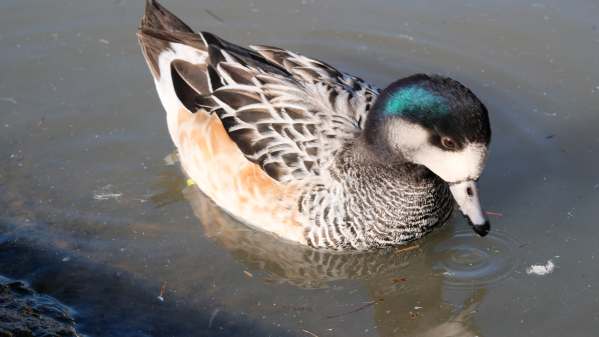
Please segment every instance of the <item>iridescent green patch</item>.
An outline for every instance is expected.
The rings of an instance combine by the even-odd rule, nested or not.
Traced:
[[[424,88],[417,86],[412,86],[403,88],[392,94],[392,95],[388,100],[384,110],[385,115],[391,116],[395,115],[397,116],[409,113],[411,113],[442,115],[448,113],[449,109],[447,104],[446,99]]]

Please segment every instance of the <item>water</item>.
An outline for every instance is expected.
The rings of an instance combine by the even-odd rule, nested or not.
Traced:
[[[167,132],[164,115],[136,41],[135,32],[143,1],[58,1],[4,0],[0,10],[0,275],[27,281],[38,293],[51,296],[71,308],[78,332],[91,336],[444,336],[589,336],[599,329],[599,254],[596,206],[599,202],[598,137],[595,129],[599,123],[599,6],[591,1],[494,1],[394,2],[256,0],[252,2],[168,0],[165,4],[197,29],[210,31],[239,44],[261,43],[282,46],[325,61],[381,86],[414,72],[437,72],[451,76],[469,85],[489,108],[493,127],[492,154],[480,183],[484,207],[492,212],[493,234],[483,239],[472,236],[459,216],[443,229],[412,246],[363,254],[332,255],[284,243],[238,224],[217,209],[192,186],[187,186],[179,168],[163,161],[173,148]],[[525,272],[530,265],[544,265],[551,259],[557,268],[543,277]]]

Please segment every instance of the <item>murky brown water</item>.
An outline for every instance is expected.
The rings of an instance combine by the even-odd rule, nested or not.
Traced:
[[[163,160],[172,150],[163,112],[134,36],[144,1],[58,1],[5,0],[0,3],[0,239],[0,275],[27,280],[36,291],[51,295],[72,308],[78,331],[93,336],[437,336],[590,336],[599,330],[599,225],[597,221],[599,198],[599,135],[599,4],[588,1],[458,1],[398,3],[394,1],[204,1],[164,0],[166,5],[199,30],[212,31],[233,42],[278,45],[322,60],[383,86],[397,78],[417,72],[441,72],[468,84],[490,109],[493,131],[492,153],[480,186],[484,205],[494,214],[492,235],[483,239],[472,236],[458,216],[450,225],[408,249],[385,250],[364,254],[334,255],[289,245],[235,223],[191,187],[187,187],[178,167]],[[545,265],[551,259],[556,269],[544,276],[526,273],[530,265]]]

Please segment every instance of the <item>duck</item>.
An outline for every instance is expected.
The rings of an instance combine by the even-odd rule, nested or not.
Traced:
[[[491,137],[491,130],[487,108],[473,92],[457,80],[434,74],[415,74],[395,81],[382,90],[358,77],[341,71],[326,63],[282,48],[260,45],[241,47],[208,32],[195,32],[185,23],[155,0],[148,0],[137,34],[140,46],[166,114],[168,130],[177,151],[183,171],[212,201],[235,219],[251,227],[271,233],[282,239],[319,249],[338,251],[362,251],[405,244],[421,238],[449,221],[456,204],[472,229],[482,237],[488,234],[491,226],[480,204],[478,180],[485,166]]]

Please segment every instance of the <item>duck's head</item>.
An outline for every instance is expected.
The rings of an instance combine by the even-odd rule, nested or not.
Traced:
[[[472,92],[459,82],[449,78],[439,76],[418,74],[394,82],[379,95],[366,121],[365,134],[366,142],[371,145],[380,153],[401,161],[405,161],[424,166],[449,184],[451,192],[463,214],[479,235],[484,236],[489,232],[490,225],[481,208],[476,182],[481,174],[484,167],[491,135],[488,113],[484,105]]]

